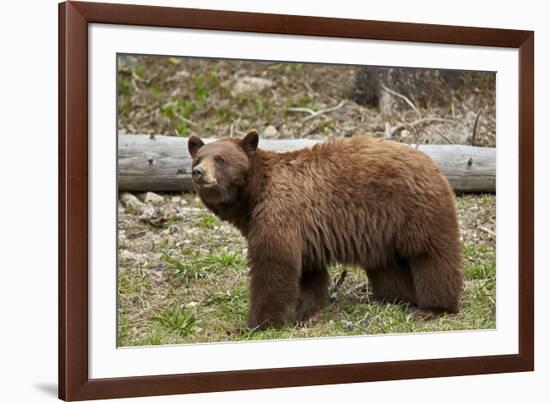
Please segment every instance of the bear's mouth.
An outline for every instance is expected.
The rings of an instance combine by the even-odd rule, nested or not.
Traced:
[[[207,188],[211,188],[218,185],[216,178],[211,180],[194,180],[194,183],[197,187],[207,189]]]

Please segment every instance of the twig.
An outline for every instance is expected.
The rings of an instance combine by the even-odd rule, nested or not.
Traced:
[[[336,281],[334,287],[336,289],[340,287],[343,283],[347,275],[347,270],[343,270]]]
[[[496,233],[493,231],[485,227],[481,226],[480,225],[479,229],[493,236],[496,236]]]
[[[423,136],[419,136],[418,131],[414,126],[407,123],[406,124],[405,122],[406,126],[410,127],[416,140],[417,144],[415,149],[417,149],[419,145],[422,141],[423,140]]]
[[[405,96],[393,90],[382,84],[382,86],[381,84],[382,89],[395,96],[398,97],[403,100],[416,112],[419,117],[421,117],[421,113],[411,100]]]
[[[427,123],[452,123],[457,124],[457,122],[453,120],[443,118],[429,117],[427,118],[422,118],[415,121],[414,122],[399,124],[392,128],[392,135],[393,135],[398,131],[407,127],[408,126],[416,127],[416,126]]]
[[[157,75],[155,74],[150,77],[148,78],[150,79],[145,79],[141,77],[134,71],[132,71],[131,74],[132,78],[137,81],[147,85],[149,85],[153,79],[155,79]]]
[[[351,298],[358,300],[362,300],[366,298],[368,303],[370,303],[370,297],[367,283],[360,283],[345,293],[345,296]],[[363,291],[365,292],[365,296],[357,295],[358,292],[364,292]]]
[[[133,70],[131,74],[133,79],[140,82],[144,82],[146,81],[137,74],[136,74]]]
[[[333,112],[340,109],[341,108],[346,104],[346,100],[342,101],[337,105],[336,106],[320,110],[312,114],[304,119],[304,122],[308,121],[317,117],[323,114]]]
[[[308,92],[308,94],[310,94],[314,93],[313,89],[312,88],[308,83],[304,81],[303,84],[306,88]]]
[[[133,79],[131,81],[133,87],[136,92],[141,92],[141,90],[136,83],[136,81],[137,80]]]
[[[346,103],[345,99],[344,101],[342,101],[337,105],[333,107],[328,108],[317,111],[312,110],[312,109],[300,107],[292,107],[287,109],[288,112],[297,112],[308,113],[309,115],[302,121],[306,122],[319,116],[323,114],[335,111],[343,107]]]
[[[311,134],[318,129],[321,125],[322,124],[311,124],[304,132],[300,134],[300,137],[303,138],[310,135]]]
[[[363,291],[363,289],[368,292],[368,287],[366,283],[362,283],[358,284],[353,288],[346,293],[349,294],[353,294],[359,291]]]
[[[197,127],[198,124],[184,117],[180,116],[178,116],[178,120],[179,119],[184,122],[190,125],[191,126]]]
[[[478,122],[481,114],[481,110],[480,112],[478,112],[475,118],[474,123],[472,128],[471,141],[471,145],[474,146],[475,144],[475,139]]]
[[[299,107],[292,107],[287,109],[287,112],[300,112],[309,113],[310,115],[314,115],[317,113],[311,109],[307,108]]]
[[[443,138],[450,144],[453,144],[453,142],[444,134],[439,130],[438,129],[434,129],[435,132]]]
[[[419,124],[436,122],[443,123],[451,123],[458,124],[455,120],[443,118],[433,117],[426,117],[428,118],[423,118],[416,121],[411,124],[415,125]]]
[[[384,128],[385,126],[384,132],[384,136],[387,138],[391,138],[393,134],[392,127],[391,129],[391,124],[389,122],[385,122]]]

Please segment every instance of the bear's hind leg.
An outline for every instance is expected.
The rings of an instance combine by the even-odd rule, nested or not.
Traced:
[[[417,300],[414,287],[413,280],[410,269],[404,266],[390,266],[381,268],[374,270],[367,270],[367,275],[369,283],[374,299],[383,302],[398,303],[402,302],[417,305]]]
[[[296,308],[296,319],[299,324],[313,323],[317,321],[321,310],[328,299],[329,274],[325,268],[318,268],[303,271],[300,281],[300,292]]]
[[[463,285],[463,274],[460,265],[460,255],[454,258],[450,258],[444,253],[437,253],[433,252],[413,259],[411,261],[411,271],[418,300],[418,307],[423,310],[436,312],[445,311],[458,314]]]

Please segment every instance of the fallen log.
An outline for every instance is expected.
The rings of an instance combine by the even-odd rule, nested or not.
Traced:
[[[187,139],[182,137],[138,135],[118,135],[118,191],[142,192],[149,191],[164,192],[192,191],[191,174],[191,165],[192,161],[187,150]],[[495,192],[496,172],[496,153],[495,148],[489,148],[460,145],[421,145],[417,148],[426,153],[440,166],[444,174],[448,179],[455,192]],[[259,145],[262,149],[282,152],[295,150],[315,145],[318,141],[306,139],[270,140],[261,139]]]

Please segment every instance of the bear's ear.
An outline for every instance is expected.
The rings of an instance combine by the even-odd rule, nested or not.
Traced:
[[[240,145],[246,153],[247,155],[251,156],[257,149],[259,140],[259,136],[257,132],[258,131],[252,130],[240,141]]]
[[[198,137],[194,135],[188,138],[188,148],[190,155],[194,158],[197,152],[204,144],[204,142]]]

